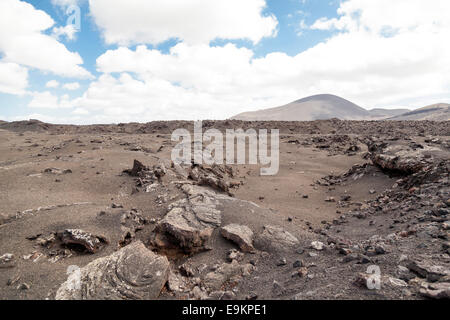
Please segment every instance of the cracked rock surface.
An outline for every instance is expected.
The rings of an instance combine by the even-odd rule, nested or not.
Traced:
[[[166,257],[160,256],[152,252],[145,247],[142,242],[136,241],[109,256],[97,259],[87,265],[79,270],[73,271],[66,281],[61,285],[56,294],[56,300],[100,300],[157,299],[168,278],[169,270],[169,263]]]

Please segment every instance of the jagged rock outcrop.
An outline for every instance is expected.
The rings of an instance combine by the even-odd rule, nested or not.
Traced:
[[[133,167],[130,169],[124,170],[124,173],[126,173],[134,177],[139,177],[141,172],[148,170],[148,168],[139,161],[138,160],[134,160]]]
[[[0,256],[0,269],[9,268],[15,267],[16,263],[15,262],[15,258],[14,254],[8,253],[7,253]]]
[[[134,160],[133,168],[125,170],[122,172],[137,178],[136,183],[138,187],[146,187],[156,182],[161,182],[161,179],[166,175],[167,171],[166,167],[163,163],[156,165],[154,165],[151,169],[143,164],[139,160]]]
[[[426,287],[420,289],[420,294],[428,298],[435,299],[450,299],[450,282],[445,282],[447,283],[439,283],[427,284]]]
[[[58,236],[64,245],[78,245],[85,248],[89,253],[95,253],[103,247],[108,242],[106,238],[102,236],[97,236],[79,229],[67,229],[62,232],[58,233]]]
[[[445,278],[450,279],[450,269],[447,267],[433,264],[432,262],[424,260],[409,260],[407,264],[408,269],[423,278],[426,278],[428,281],[433,282],[439,281],[441,278]]]
[[[223,192],[229,192],[230,187],[230,183],[225,178],[225,176],[233,176],[233,172],[231,168],[227,166],[223,167],[223,168],[217,165],[209,166],[193,166],[189,173],[189,178],[196,182],[196,184],[203,186],[208,186],[216,190]]]
[[[218,266],[216,270],[211,272],[207,274],[203,280],[203,285],[210,291],[219,290],[225,282],[229,281],[233,279],[237,279],[243,276],[249,275],[252,271],[254,267],[250,264],[241,265],[237,261],[233,261],[230,263],[225,263]]]
[[[385,143],[386,142],[380,143],[370,141],[368,145],[370,153],[370,158],[374,164],[384,170],[397,172],[405,174],[411,174],[416,173],[426,166],[433,163],[433,154],[440,152],[440,149],[422,145],[415,143],[406,144],[397,142]]]
[[[109,256],[97,259],[80,269],[74,271],[60,287],[56,294],[56,300],[126,300],[149,299],[157,299],[168,278],[169,270],[169,263],[167,258],[156,254],[146,248],[141,241],[136,241]]]

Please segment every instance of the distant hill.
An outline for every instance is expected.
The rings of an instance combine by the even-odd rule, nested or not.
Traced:
[[[450,121],[450,104],[442,103],[438,103],[440,104],[435,104],[425,107],[412,111],[408,112],[389,118],[389,120],[421,120],[444,121]]]
[[[397,116],[412,111],[408,109],[387,109],[377,108],[375,109],[369,110],[369,112],[371,116],[374,120],[379,120]]]
[[[38,120],[37,120],[32,119],[28,121],[20,121],[10,122],[0,121],[0,129],[3,129],[12,131],[16,132],[35,131],[44,131],[49,128],[49,124],[47,124]]]
[[[359,120],[371,118],[370,112],[349,101],[337,96],[328,94],[321,94],[298,100],[286,105],[279,107],[251,112],[246,112],[232,117],[232,119],[250,121],[301,121],[324,120],[334,118],[338,118],[342,120]]]

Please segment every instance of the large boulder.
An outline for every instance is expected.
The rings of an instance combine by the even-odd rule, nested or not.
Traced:
[[[450,278],[450,270],[448,266],[442,266],[433,264],[431,261],[423,260],[407,260],[407,268],[411,271],[423,278],[427,278],[429,281],[433,282],[438,281],[442,278]]]
[[[413,143],[407,144],[399,142],[392,142],[386,143],[370,142],[368,146],[370,153],[370,158],[374,164],[384,170],[407,174],[412,174],[418,172],[428,165],[434,162],[433,156],[441,154],[441,150],[437,148],[425,146]]]
[[[146,248],[141,241],[136,241],[109,256],[97,259],[80,269],[75,269],[68,278],[66,282],[61,285],[56,294],[56,300],[141,300],[157,299],[168,278],[169,270],[169,263],[167,258],[156,254]]]
[[[251,253],[255,251],[255,249],[253,246],[253,232],[249,227],[242,225],[235,224],[231,224],[226,226],[221,229],[221,233],[223,237],[232,241],[238,245],[243,252],[249,252]]]
[[[421,295],[422,295],[428,298],[435,299],[450,299],[450,283],[446,282],[442,283],[428,284],[425,288],[421,288],[420,291]]]
[[[208,243],[212,235],[213,231],[221,225],[222,219],[221,211],[217,208],[219,204],[218,200],[221,196],[205,188],[186,184],[181,187],[187,198],[176,201],[169,206],[167,215],[157,224],[155,230],[155,237],[152,243],[157,247],[168,247],[175,246],[183,250],[187,253],[193,253],[205,250],[209,248]]]
[[[299,244],[298,239],[290,233],[280,227],[274,226],[265,226],[263,232],[255,238],[255,247],[260,250],[269,252],[273,253],[294,251]]]

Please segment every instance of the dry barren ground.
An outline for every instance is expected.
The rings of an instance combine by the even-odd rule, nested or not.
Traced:
[[[0,299],[254,299],[413,299],[449,297],[450,265],[448,235],[450,210],[448,177],[450,137],[450,122],[364,122],[331,120],[310,122],[275,122],[205,121],[204,128],[280,128],[280,171],[276,176],[259,176],[259,166],[174,167],[169,158],[172,150],[171,131],[180,127],[192,129],[192,122],[169,122],[92,126],[54,126],[35,121],[0,124]],[[78,273],[79,287],[67,285],[69,281]],[[368,267],[378,266],[380,274],[368,274]],[[372,280],[381,286],[375,290],[370,290]]]

